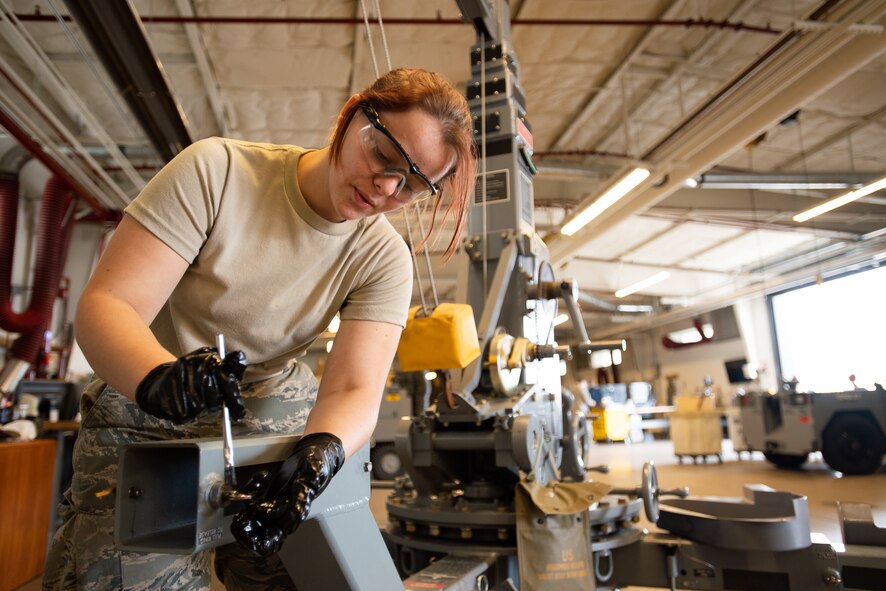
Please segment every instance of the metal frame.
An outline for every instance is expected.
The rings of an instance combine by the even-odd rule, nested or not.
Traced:
[[[125,446],[121,451],[117,489],[115,535],[119,549],[138,552],[191,553],[234,542],[229,526],[238,506],[214,507],[210,500],[213,487],[224,481],[223,439],[195,439],[136,443]],[[310,517],[286,541],[279,555],[298,588],[320,591],[389,591],[403,587],[369,507],[370,462],[368,446],[364,446],[348,460],[321,496],[314,501]],[[268,466],[286,459],[299,436],[276,436],[241,437],[234,441],[238,470]]]

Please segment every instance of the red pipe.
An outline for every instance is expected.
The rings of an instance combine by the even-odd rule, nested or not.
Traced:
[[[9,350],[12,357],[28,362],[33,366],[36,366],[44,343],[44,337],[51,324],[55,298],[62,296],[63,288],[62,283],[62,275],[71,239],[72,232],[74,225],[72,218],[60,229],[61,233],[54,245],[57,249],[58,254],[56,267],[46,271],[52,274],[48,281],[55,280],[50,284],[56,287],[51,290],[47,290],[47,294],[51,297],[46,315],[43,321],[34,329],[23,333],[14,341]],[[68,199],[69,205],[73,203],[73,199]]]
[[[39,347],[42,330],[50,318],[65,261],[73,220],[71,213],[73,199],[67,186],[57,177],[53,176],[47,181],[41,201],[38,231],[38,241],[30,303],[25,311],[18,313],[12,310],[11,281],[18,206],[17,182],[4,179],[0,182],[0,223],[2,223],[4,252],[0,259],[0,328],[10,332],[23,333],[10,350],[14,357],[31,362],[37,351],[35,347]]]
[[[681,349],[706,343],[711,342],[714,337],[709,337],[704,334],[702,321],[697,318],[693,320],[693,324],[700,336],[700,340],[698,341],[686,343],[682,343],[675,341],[666,335],[662,339],[662,344],[665,348],[673,350],[677,349]]]
[[[2,309],[11,309],[11,294],[12,272],[14,259],[15,241],[17,228],[18,196],[19,187],[17,173],[3,173],[0,177],[0,326],[4,326]]]
[[[602,27],[625,26],[653,26],[726,29],[738,31],[746,31],[777,35],[782,32],[767,26],[760,26],[701,18],[677,19],[518,19],[511,20],[511,25],[550,26],[598,26]],[[218,24],[222,25],[243,24],[259,24],[264,25],[287,24],[336,25],[364,25],[364,19],[349,17],[236,17],[212,16],[156,16],[144,15],[139,17],[143,23],[162,24]],[[384,25],[426,25],[430,26],[443,25],[470,25],[461,19],[421,18],[383,18]],[[44,22],[57,20],[56,16],[37,14],[15,14],[16,19],[25,22],[30,21]],[[67,15],[60,18],[71,20]]]

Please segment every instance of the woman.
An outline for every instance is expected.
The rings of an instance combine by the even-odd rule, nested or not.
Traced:
[[[439,75],[416,69],[397,69],[346,101],[332,132],[330,145],[320,150],[212,138],[195,143],[170,162],[132,202],[79,301],[76,325],[78,342],[99,377],[83,394],[81,428],[74,454],[75,477],[62,505],[63,524],[53,540],[44,577],[44,589],[209,588],[209,553],[181,556],[118,552],[113,543],[113,491],[119,445],[133,441],[220,435],[220,404],[227,404],[236,418],[235,435],[304,432],[304,437],[276,476],[249,483],[258,498],[235,521],[234,532],[239,542],[216,549],[216,573],[229,589],[293,588],[274,551],[306,516],[312,499],[323,489],[347,457],[366,443],[373,431],[383,388],[406,316],[411,293],[411,264],[406,244],[381,214],[429,197],[437,214],[445,188],[450,198],[445,214],[454,216],[457,228],[446,254],[455,252],[474,178],[471,117],[464,97]],[[342,321],[318,388],[309,369],[296,360],[338,312]],[[209,346],[220,333],[235,351],[222,358]]]

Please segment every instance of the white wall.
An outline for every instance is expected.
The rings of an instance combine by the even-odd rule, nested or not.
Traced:
[[[700,394],[704,388],[706,375],[711,378],[714,391],[722,395],[731,395],[733,391],[727,377],[724,362],[728,360],[746,357],[746,348],[742,339],[731,339],[723,341],[716,341],[672,351],[661,346],[659,353],[659,360],[663,377],[657,385],[663,393],[666,385],[665,376],[671,374],[678,374],[677,382],[681,394]]]
[[[687,394],[700,393],[704,387],[705,376],[710,376],[715,391],[719,392],[728,399],[737,389],[729,383],[725,368],[725,362],[733,359],[744,358],[764,371],[760,374],[760,386],[766,388],[775,387],[775,366],[771,332],[765,296],[745,298],[734,306],[738,337],[734,326],[721,332],[731,337],[718,339],[716,331],[713,342],[691,346],[680,349],[667,349],[662,344],[662,337],[672,331],[691,326],[690,320],[627,335],[628,348],[619,367],[619,377],[622,382],[643,381],[652,383],[659,403],[666,401],[667,383],[666,376],[676,374],[678,391]],[[568,380],[577,381],[583,378],[592,383],[596,381],[596,370],[585,370],[568,376]],[[721,319],[730,316],[727,311],[718,315]]]

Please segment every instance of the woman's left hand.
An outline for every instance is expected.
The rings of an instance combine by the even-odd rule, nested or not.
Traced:
[[[278,552],[287,537],[308,517],[312,501],[321,494],[345,461],[345,451],[340,439],[329,433],[312,433],[301,438],[295,447],[292,455],[284,461],[269,486],[270,475],[263,471],[252,478],[243,491],[253,495],[253,500],[247,502],[245,509],[236,515],[232,524],[232,532],[240,544],[263,557]]]

